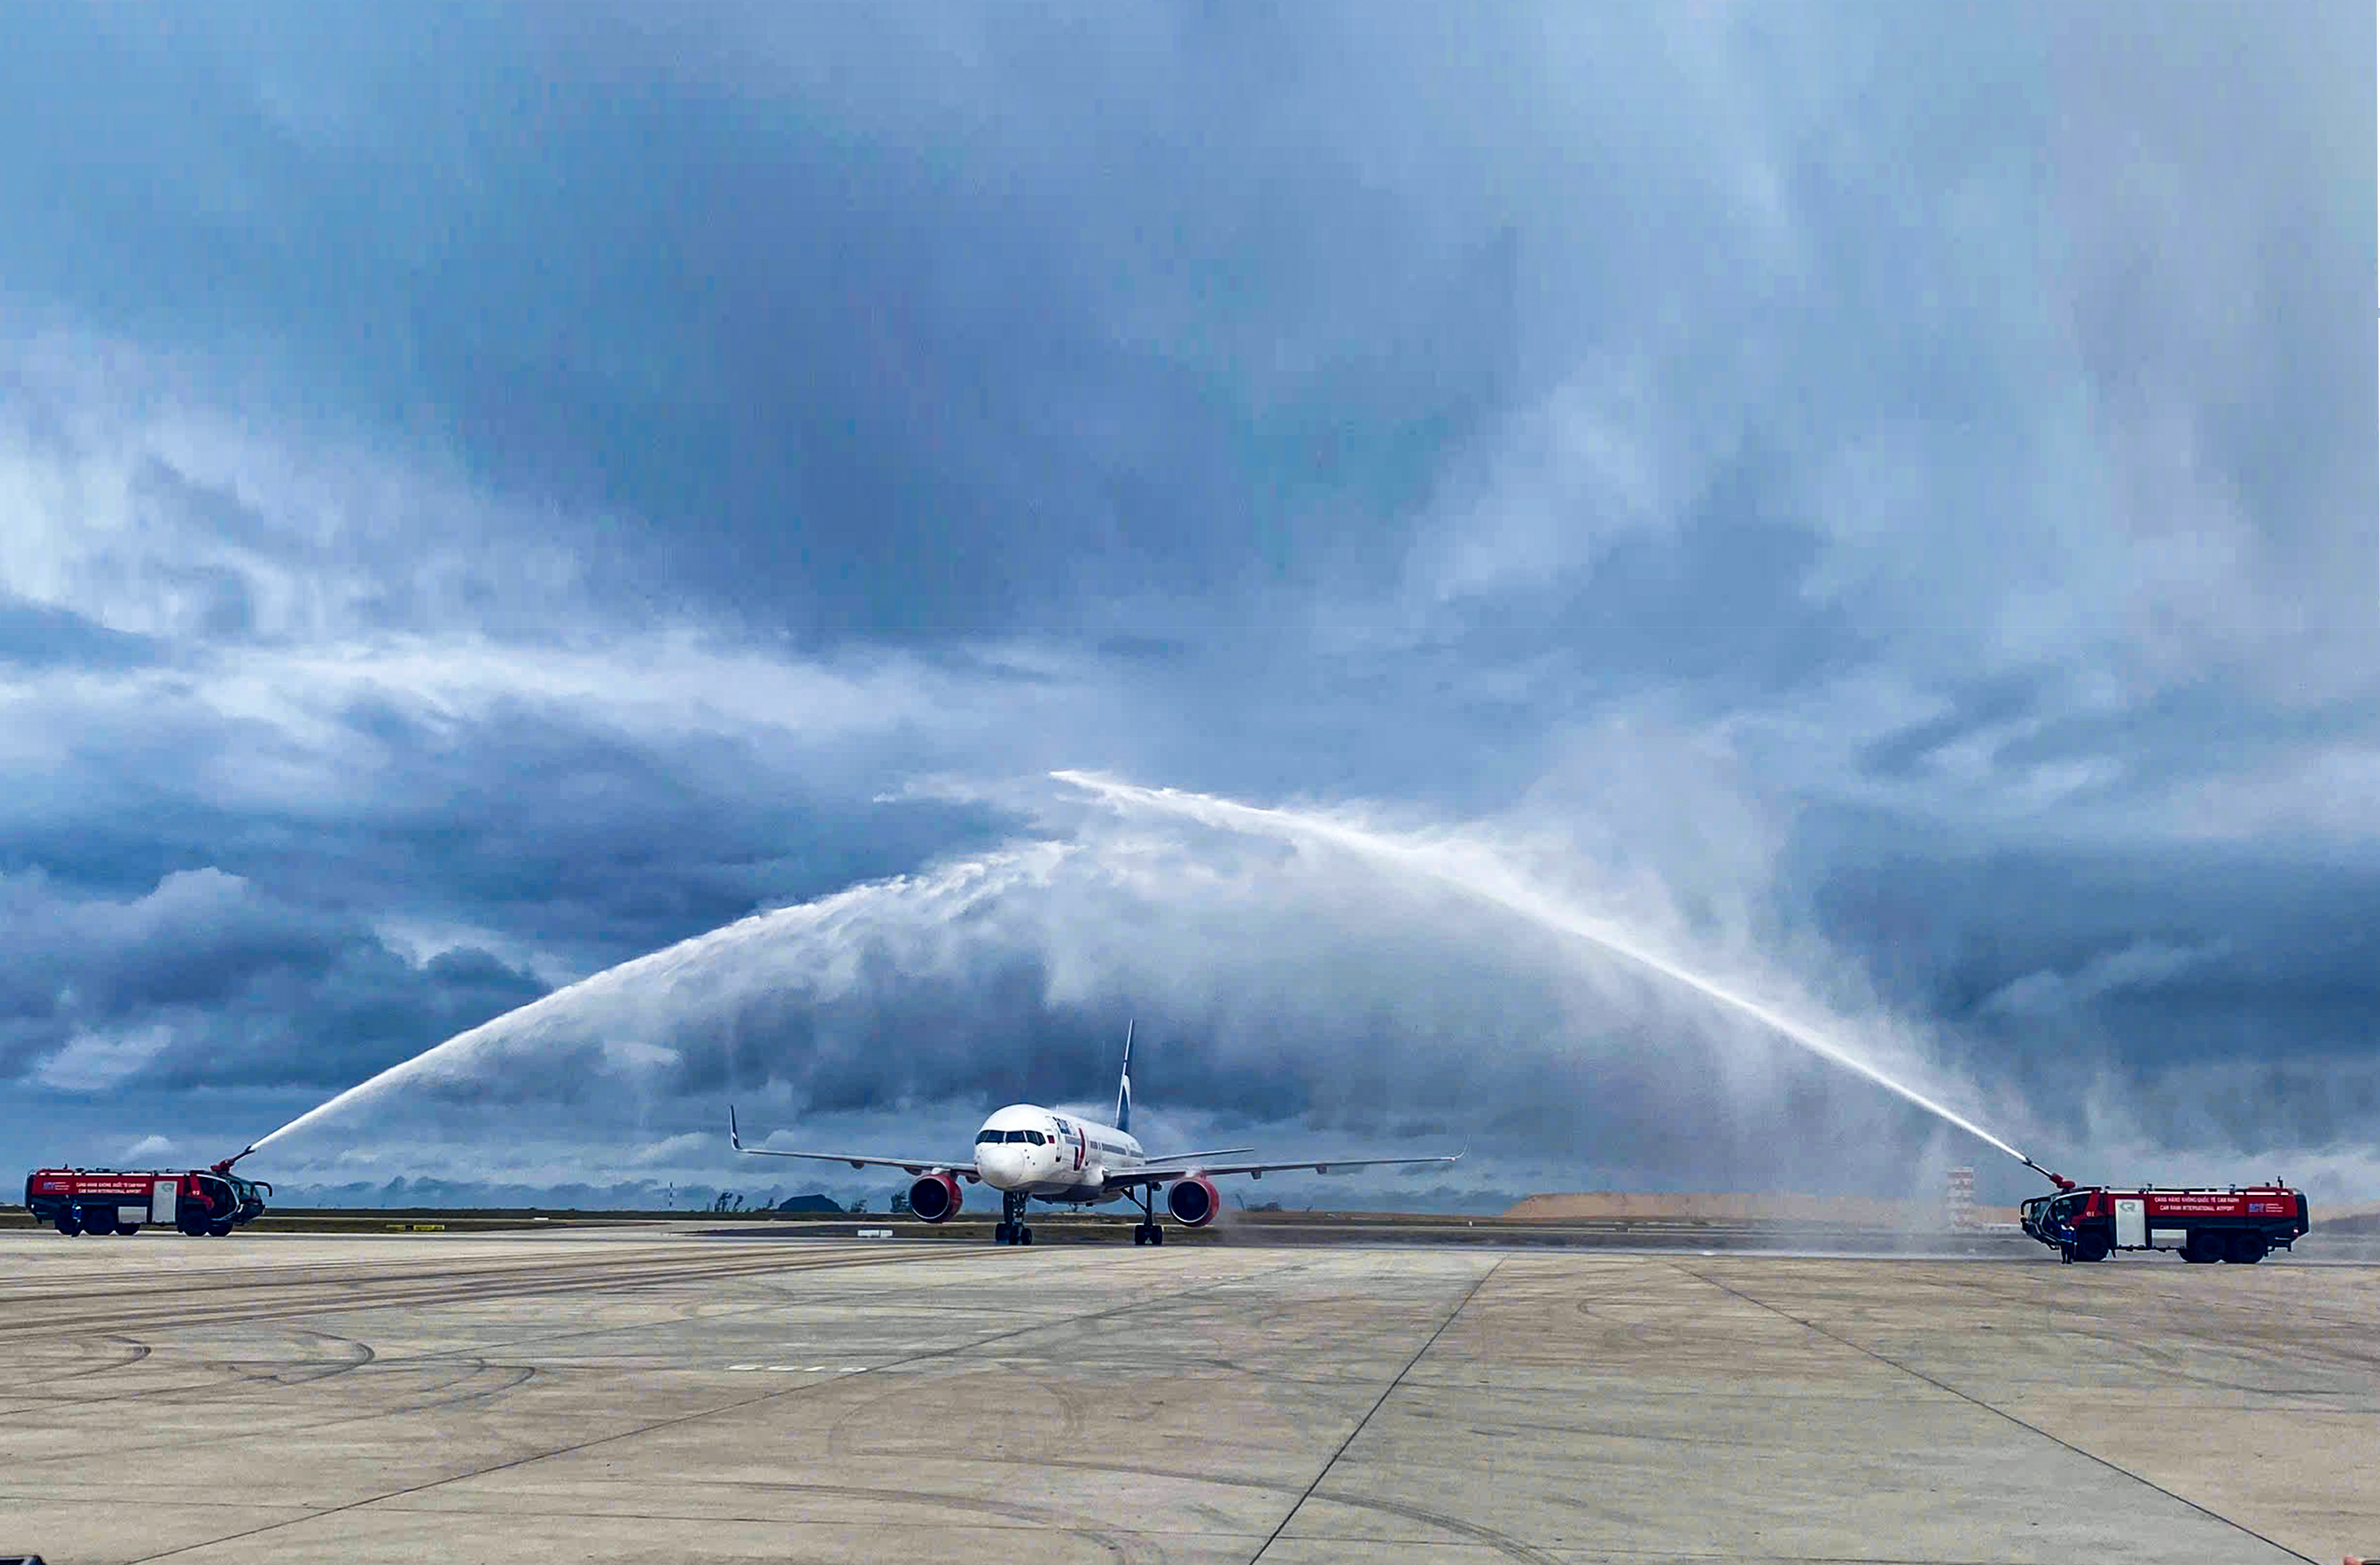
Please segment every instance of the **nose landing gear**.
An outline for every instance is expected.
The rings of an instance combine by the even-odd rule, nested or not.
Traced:
[[[1162,1245],[1164,1239],[1164,1229],[1154,1218],[1153,1207],[1156,1189],[1155,1185],[1145,1185],[1137,1192],[1137,1199],[1143,1209],[1144,1221],[1134,1228],[1134,1242],[1135,1245]]]
[[[1003,1219],[995,1228],[995,1242],[1003,1244],[1012,1244],[1028,1245],[1033,1243],[1031,1229],[1022,1221],[1026,1207],[1026,1196],[1017,1192],[1003,1192]]]

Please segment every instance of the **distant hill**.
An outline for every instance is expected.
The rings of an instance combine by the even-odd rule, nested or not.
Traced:
[[[842,1213],[846,1209],[836,1201],[821,1194],[813,1194],[790,1196],[777,1203],[773,1210],[788,1213]]]

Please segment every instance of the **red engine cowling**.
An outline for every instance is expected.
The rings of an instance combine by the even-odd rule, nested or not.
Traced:
[[[922,1176],[914,1182],[908,1193],[909,1210],[914,1217],[929,1223],[940,1223],[958,1213],[962,1206],[962,1192],[958,1181],[946,1171]]]
[[[1167,1197],[1168,1208],[1176,1221],[1184,1227],[1195,1228],[1204,1226],[1211,1221],[1219,1208],[1219,1196],[1215,1187],[1202,1176],[1191,1176],[1177,1181],[1170,1187]]]

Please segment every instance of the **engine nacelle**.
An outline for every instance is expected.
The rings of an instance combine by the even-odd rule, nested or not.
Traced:
[[[1215,1187],[1204,1177],[1193,1175],[1177,1181],[1170,1187],[1167,1197],[1167,1207],[1174,1219],[1184,1227],[1196,1228],[1204,1226],[1211,1221],[1219,1208],[1219,1196]]]
[[[962,1207],[962,1192],[958,1181],[946,1171],[921,1176],[914,1182],[907,1194],[910,1214],[927,1223],[940,1223],[957,1214]]]

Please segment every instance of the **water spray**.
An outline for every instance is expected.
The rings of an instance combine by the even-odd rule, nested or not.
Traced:
[[[1050,775],[1119,810],[1148,810],[1243,834],[1321,843],[1440,884],[1636,964],[1755,1020],[1809,1051],[1852,1072],[2015,1159],[2065,1190],[2074,1183],[2044,1168],[2007,1141],[1903,1084],[1806,1025],[1729,989],[1549,895],[1492,855],[1456,857],[1445,845],[1400,841],[1339,820],[1177,790],[1144,787],[1071,770]],[[273,1142],[411,1078],[470,1057],[475,1049],[540,1025],[589,997],[672,983],[714,952],[801,931],[817,931],[888,889],[911,891],[963,907],[1046,878],[1079,847],[1044,841],[892,882],[856,887],[809,904],[759,914],[585,978],[453,1037],[335,1095],[214,1166],[218,1173]]]
[[[1228,829],[1318,841],[1419,872],[1463,892],[1612,952],[1755,1019],[1768,1029],[1887,1089],[2043,1174],[2064,1190],[2074,1183],[2043,1168],[2016,1147],[1953,1110],[1895,1080],[1870,1063],[1799,1023],[1708,979],[1548,898],[1497,864],[1459,866],[1446,864],[1443,854],[1332,820],[1173,789],[1152,789],[1087,772],[1059,770],[1051,777],[1113,804],[1129,804]]]

